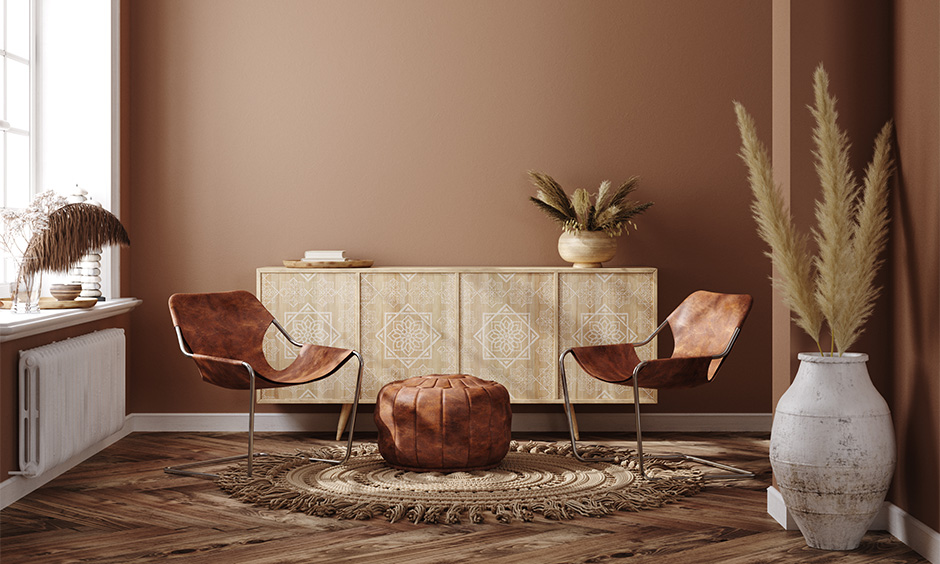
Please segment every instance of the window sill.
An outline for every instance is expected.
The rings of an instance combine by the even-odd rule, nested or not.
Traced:
[[[0,311],[0,343],[94,321],[123,314],[132,310],[142,303],[141,299],[133,298],[117,298],[101,302],[90,309],[60,310],[44,310],[37,314],[15,314],[7,310]]]

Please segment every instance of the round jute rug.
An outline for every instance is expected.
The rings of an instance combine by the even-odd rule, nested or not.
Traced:
[[[447,473],[401,471],[386,465],[375,444],[358,445],[347,463],[339,465],[307,461],[307,457],[338,458],[344,453],[344,447],[323,447],[312,451],[254,457],[253,478],[247,478],[244,464],[229,468],[217,478],[220,488],[234,498],[266,507],[292,510],[318,516],[352,519],[367,519],[382,515],[391,522],[406,520],[416,523],[459,523],[464,518],[475,523],[483,522],[485,514],[493,514],[498,522],[508,523],[514,520],[531,521],[536,513],[553,520],[571,519],[577,516],[602,516],[617,511],[635,511],[659,507],[668,502],[697,493],[703,486],[701,474],[679,462],[648,459],[645,466],[652,480],[639,479],[632,450],[602,446],[578,447],[583,456],[618,457],[614,462],[582,462],[571,456],[571,443],[513,442],[508,454],[499,466],[490,470]]]

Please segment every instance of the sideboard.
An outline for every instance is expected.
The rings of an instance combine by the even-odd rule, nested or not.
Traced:
[[[538,267],[398,267],[305,269],[263,266],[256,271],[257,295],[296,341],[358,349],[364,357],[362,402],[374,402],[379,389],[388,382],[414,376],[439,373],[467,373],[505,385],[514,403],[562,403],[558,357],[567,347],[637,341],[649,335],[657,325],[657,270],[653,268],[619,268],[585,269]],[[335,376],[309,385],[261,390],[258,401],[268,403],[344,403],[352,399],[356,367],[346,366]],[[567,367],[570,395],[574,403],[633,402],[632,387],[606,385],[584,374],[572,360]],[[295,349],[272,326],[265,340],[265,355],[277,369],[292,363]],[[641,359],[656,357],[656,339],[638,350]],[[641,389],[640,403],[656,403],[657,391]]]

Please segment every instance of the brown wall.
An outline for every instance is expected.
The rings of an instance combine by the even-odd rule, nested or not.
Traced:
[[[0,343],[0,446],[0,480],[8,478],[8,471],[19,469],[18,456],[18,415],[19,407],[18,378],[19,350],[25,350],[112,327],[125,329],[126,341],[130,343],[130,313],[114,317],[59,330]]]
[[[807,230],[817,225],[814,214],[815,200],[821,196],[820,185],[814,166],[812,132],[815,123],[808,106],[813,104],[813,71],[822,62],[829,75],[831,92],[838,100],[839,123],[851,141],[851,165],[858,179],[863,178],[865,167],[871,158],[874,140],[886,121],[892,117],[892,5],[890,0],[792,0],[791,5],[791,207],[797,222]],[[883,294],[860,340],[851,348],[869,353],[869,370],[877,387],[886,396],[890,394],[891,347],[887,344],[890,320],[887,295]],[[797,353],[816,349],[814,342],[793,324],[791,340],[792,374],[796,372],[798,365]],[[878,282],[883,286],[888,282],[887,269],[882,269]],[[822,345],[829,346],[827,335]]]
[[[892,408],[900,453],[891,501],[935,530],[940,532],[940,31],[940,4],[933,0],[897,0],[894,12],[895,51],[894,56],[894,111],[897,132],[898,160],[898,184],[893,198],[894,236],[892,242],[891,294],[893,331],[889,342],[894,352]]]
[[[889,500],[935,530],[940,530],[940,354],[940,206],[940,18],[937,2],[930,0],[826,0],[795,0],[791,1],[790,53],[791,105],[790,134],[791,206],[799,224],[814,225],[813,208],[819,185],[811,161],[813,119],[805,106],[812,103],[812,70],[821,61],[829,71],[832,92],[839,98],[840,123],[853,142],[852,163],[859,177],[871,156],[873,139],[887,118],[895,117],[898,171],[892,198],[892,238],[879,282],[885,289],[865,333],[854,349],[870,353],[869,371],[876,386],[891,404],[897,434],[899,462]],[[795,353],[813,345],[794,327],[791,340],[792,372],[796,370]]]
[[[129,401],[133,412],[242,412],[244,395],[201,384],[192,365],[178,353],[165,303],[170,293],[254,288],[255,267],[277,264],[310,248],[343,248],[378,265],[562,265],[555,248],[559,231],[526,200],[534,191],[524,173],[531,168],[551,173],[569,189],[642,176],[638,197],[655,201],[610,266],[658,266],[660,315],[665,315],[688,293],[698,288],[751,293],[757,302],[734,354],[716,383],[698,390],[664,393],[654,412],[770,412],[770,308],[769,265],[750,219],[746,171],[736,155],[738,143],[731,101],[742,100],[770,135],[770,3],[746,1],[547,2],[542,0],[455,2],[429,0],[292,2],[143,0],[129,4],[131,167],[129,191],[133,243],[130,292],[145,302],[133,315],[135,356]]]

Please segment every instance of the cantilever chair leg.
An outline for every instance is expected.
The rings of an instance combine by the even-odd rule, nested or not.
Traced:
[[[216,479],[218,474],[194,471],[188,469],[199,466],[211,466],[247,458],[247,476],[251,478],[253,471],[253,456],[266,456],[268,453],[253,453],[254,438],[255,400],[256,396],[255,375],[254,371],[248,363],[242,363],[248,371],[250,376],[249,380],[250,388],[248,453],[246,454],[188,463],[164,468],[164,472],[169,474]],[[357,358],[359,365],[351,415],[348,424],[348,438],[345,455],[340,460],[312,458],[307,459],[312,462],[322,462],[336,464],[343,464],[350,458],[352,450],[353,434],[361,391],[363,368],[363,360],[359,352],[353,351],[353,355]]]
[[[641,365],[635,369],[633,380],[634,402],[637,449],[637,463],[640,476],[645,479],[652,480],[657,479],[646,474],[645,463],[646,458],[665,460],[685,460],[728,471],[728,474],[706,474],[705,479],[728,479],[751,478],[756,477],[753,472],[694,456],[681,453],[658,455],[644,454],[640,408],[640,394],[637,375]],[[611,458],[585,458],[579,453],[571,413],[571,405],[569,397],[564,361],[565,356],[571,352],[570,348],[559,357],[559,372],[561,376],[562,389],[572,448],[572,452],[576,459],[586,462],[609,462],[615,460]]]
[[[681,453],[674,453],[665,455],[646,455],[650,458],[665,460],[685,460],[712,467],[727,470],[730,474],[704,474],[703,477],[707,479],[726,479],[749,478],[756,477],[753,472],[701,458]],[[649,480],[656,478],[646,475],[644,467],[644,459],[640,412],[640,408],[638,378],[634,375],[633,381],[636,424],[637,450],[639,471],[642,477]]]
[[[572,417],[572,407],[570,402],[564,362],[565,356],[572,352],[570,348],[561,354],[559,360],[559,370],[562,384],[563,396],[571,441],[572,448],[572,452],[576,459],[585,462],[610,462],[615,459],[611,457],[605,458],[584,458],[579,452],[577,448],[577,440]]]
[[[363,370],[363,360],[361,356],[357,351],[352,351],[359,363],[357,379],[352,408],[348,422],[348,438],[345,455],[338,460],[313,458],[307,457],[308,461],[317,462],[322,462],[336,464],[343,464],[350,458],[352,450],[354,429],[360,396]]]
[[[246,454],[200,461],[165,467],[163,472],[170,474],[214,479],[218,478],[218,474],[193,471],[187,469],[201,466],[212,466],[247,458],[247,475],[251,478],[253,469],[252,465],[255,454],[253,450],[253,443],[256,389],[254,371],[249,364],[242,362],[249,373],[249,422],[248,445],[248,453]],[[267,453],[257,453],[257,454],[264,457]]]

